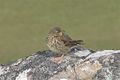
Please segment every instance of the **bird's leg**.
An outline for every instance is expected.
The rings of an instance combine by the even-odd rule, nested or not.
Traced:
[[[62,55],[58,57],[54,57],[50,60],[56,63],[61,63],[63,61],[64,55],[63,53]]]

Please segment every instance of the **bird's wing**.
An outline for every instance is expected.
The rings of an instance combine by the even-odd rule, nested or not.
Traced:
[[[71,47],[75,45],[80,44],[80,45],[83,44],[83,40],[72,40],[72,38],[66,34],[64,33],[62,33],[60,37],[60,38],[62,42],[65,46]]]
[[[83,45],[83,43],[84,45],[83,40],[72,40],[71,37],[67,36],[69,35],[64,35],[66,36],[63,36],[62,40],[66,47],[67,46],[71,47],[78,44],[80,45]]]

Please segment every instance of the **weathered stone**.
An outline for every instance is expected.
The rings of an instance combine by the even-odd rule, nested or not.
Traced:
[[[120,78],[120,50],[110,50],[98,51],[93,53],[89,50],[82,50],[84,51],[79,51],[66,55],[61,63],[56,63],[51,61],[52,56],[53,58],[53,53],[50,51],[44,51],[35,53],[28,57],[19,59],[15,62],[10,64],[0,66],[0,80],[119,80]]]

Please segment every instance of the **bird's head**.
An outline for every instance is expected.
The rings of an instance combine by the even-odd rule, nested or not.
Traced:
[[[57,37],[57,36],[61,36],[65,33],[64,32],[60,27],[55,27],[51,29],[49,33],[49,34],[53,35]]]

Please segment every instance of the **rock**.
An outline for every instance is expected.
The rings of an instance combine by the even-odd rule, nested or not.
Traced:
[[[65,56],[64,57],[63,61],[60,63],[56,63],[51,61],[52,56],[53,58],[53,53],[50,51],[40,51],[33,54],[25,58],[18,59],[17,61],[10,64],[2,65],[0,65],[0,80],[119,80],[120,78],[120,50],[108,50],[92,52],[89,50],[83,50],[81,51],[77,51],[73,53],[71,53]]]

